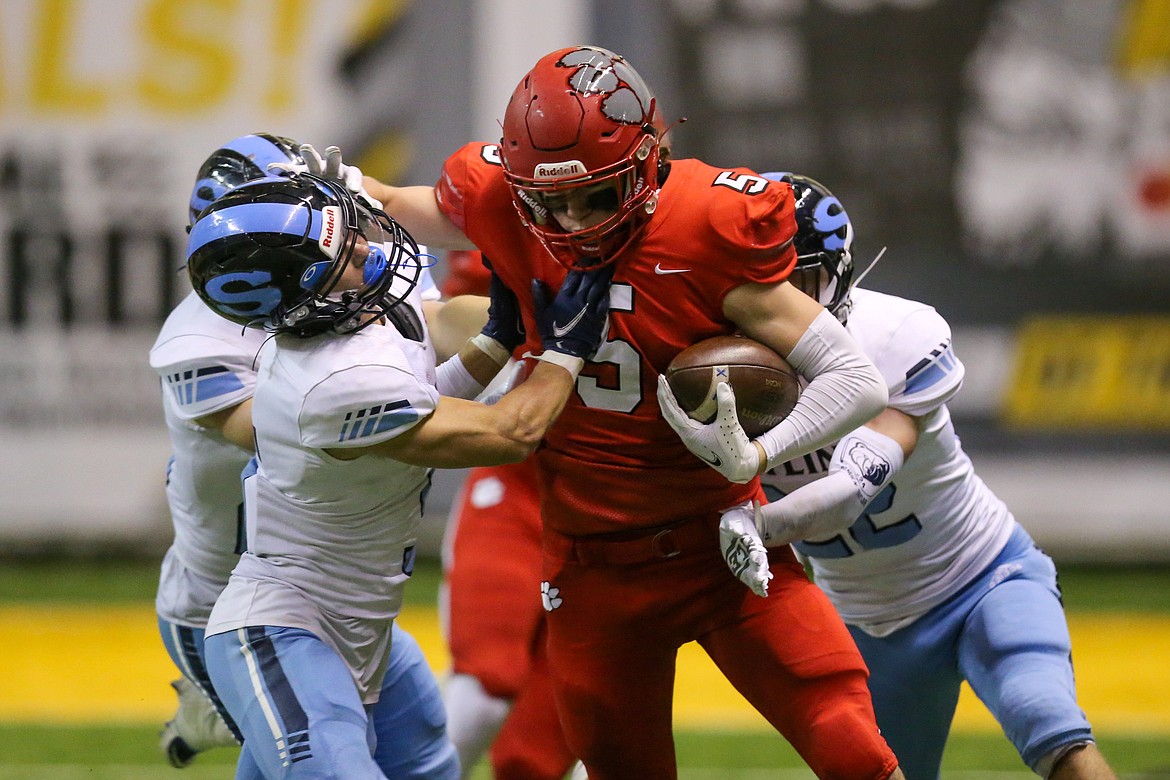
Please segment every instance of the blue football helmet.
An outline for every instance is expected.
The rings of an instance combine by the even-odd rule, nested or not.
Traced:
[[[228,142],[211,154],[199,169],[189,202],[189,227],[194,225],[200,213],[214,200],[230,190],[247,182],[269,176],[268,165],[272,163],[284,163],[303,164],[303,159],[299,152],[299,144],[291,139],[264,133],[258,133],[238,137]]]
[[[398,223],[382,211],[359,201],[342,184],[302,172],[288,176],[268,177],[240,185],[213,201],[200,215],[188,236],[187,267],[193,289],[210,308],[231,321],[276,332],[308,337],[326,332],[353,333],[374,321],[408,297],[417,284],[423,267],[416,242]],[[361,265],[364,281],[354,289],[338,289],[338,282],[350,265]]]
[[[797,261],[789,281],[820,303],[842,322],[846,322],[851,307],[850,292],[854,269],[852,254],[853,228],[848,216],[840,202],[826,187],[812,178],[787,172],[770,172],[762,175],[768,179],[790,183],[794,192],[797,229],[794,239]]]

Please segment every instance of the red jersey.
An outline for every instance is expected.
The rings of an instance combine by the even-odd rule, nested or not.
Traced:
[[[490,273],[483,263],[482,255],[479,251],[466,250],[448,251],[447,258],[447,272],[440,286],[441,294],[447,298],[468,294],[488,296]]]
[[[575,392],[536,455],[541,470],[544,523],[564,535],[575,536],[654,527],[718,512],[753,497],[757,482],[735,485],[691,454],[661,416],[656,399],[657,379],[679,351],[700,340],[737,331],[721,310],[726,292],[745,283],[775,284],[786,279],[796,261],[792,241],[796,229],[791,188],[741,168],[722,170],[695,160],[675,160],[655,212],[637,243],[617,260],[610,296],[608,331],[599,350],[578,378]],[[519,297],[532,352],[541,351],[529,290],[533,277],[558,290],[567,272],[520,220],[505,181],[496,144],[472,143],[448,158],[435,189],[440,208],[492,261],[496,273]]]

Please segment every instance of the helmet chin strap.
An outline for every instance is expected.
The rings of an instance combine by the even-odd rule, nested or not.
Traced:
[[[870,272],[887,251],[887,247],[883,247],[862,273],[855,277],[850,285],[849,289],[850,293]]]

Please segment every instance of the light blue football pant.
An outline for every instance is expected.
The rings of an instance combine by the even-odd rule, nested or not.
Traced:
[[[204,629],[182,625],[158,617],[158,627],[165,648],[172,661],[185,677],[200,687],[213,703],[216,709],[236,738],[242,742],[243,737],[231,716],[215,691],[207,671],[204,647]]]
[[[849,628],[870,669],[869,683],[878,723],[908,780],[937,780],[946,741],[964,678],[992,713],[1025,762],[1034,772],[1038,761],[1057,748],[1092,739],[1090,726],[1076,699],[1070,639],[1052,560],[1037,547],[1023,528],[1018,525],[999,557],[963,590],[909,626],[879,640],[853,627]]]
[[[415,638],[395,624],[389,663],[378,703],[368,709],[362,704],[348,669],[336,652],[310,632],[300,629],[259,626],[205,638],[205,664],[216,690],[245,737],[236,773],[236,780],[366,779],[429,778],[456,780],[460,775],[458,756],[446,733],[446,716],[435,679]]]

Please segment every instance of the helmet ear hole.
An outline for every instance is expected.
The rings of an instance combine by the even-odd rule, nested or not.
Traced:
[[[312,291],[319,287],[328,273],[331,263],[324,261],[309,264],[302,275],[299,283],[302,288],[308,291]]]

